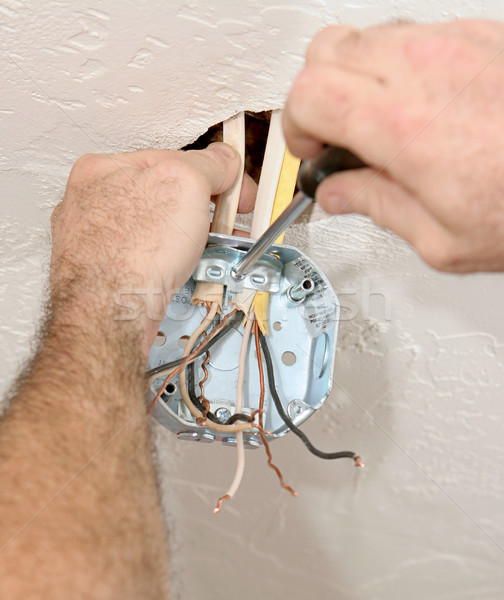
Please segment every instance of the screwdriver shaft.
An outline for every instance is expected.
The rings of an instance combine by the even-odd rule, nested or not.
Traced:
[[[276,220],[252,246],[243,257],[231,271],[232,276],[238,280],[243,277],[263,254],[267,251],[282,232],[313,202],[318,185],[329,175],[342,171],[367,167],[359,158],[347,150],[342,148],[327,146],[316,157],[303,161],[300,167],[297,186],[300,191],[295,195],[293,201]]]
[[[232,268],[232,276],[236,279],[241,279],[251,268],[256,262],[274,243],[278,237],[308,206],[314,202],[314,199],[309,197],[302,192],[298,192],[294,197],[292,202],[288,206],[274,222],[252,246],[239,262]]]

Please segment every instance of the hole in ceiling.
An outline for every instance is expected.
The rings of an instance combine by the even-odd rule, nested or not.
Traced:
[[[271,111],[265,111],[261,112],[245,112],[245,128],[246,132],[245,147],[245,172],[252,177],[257,184],[259,181],[269,127]],[[185,150],[194,150],[206,148],[210,143],[222,141],[222,122],[211,127],[205,133],[192,143],[181,149]]]

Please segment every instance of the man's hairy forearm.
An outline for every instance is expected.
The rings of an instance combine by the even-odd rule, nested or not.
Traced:
[[[49,598],[64,592],[67,597],[159,598],[165,596],[167,557],[164,529],[150,449],[149,432],[144,405],[142,333],[132,322],[116,321],[105,310],[102,315],[79,317],[80,325],[69,324],[73,319],[51,320],[44,343],[0,427],[0,579],[10,598],[37,596]]]
[[[226,144],[217,144],[200,152],[143,151],[111,156],[86,155],[76,162],[70,175],[64,197],[51,216],[53,244],[50,273],[51,309],[45,340],[0,426],[0,590],[8,599],[28,598],[159,599],[168,597],[168,558],[158,490],[150,449],[149,429],[144,404],[144,377],[145,355],[155,336],[158,324],[147,318],[142,289],[161,289],[163,302],[191,276],[208,234],[210,197],[226,191],[233,183],[241,163],[238,155]],[[128,321],[118,320],[121,308],[114,301],[123,290],[138,290],[138,319]]]

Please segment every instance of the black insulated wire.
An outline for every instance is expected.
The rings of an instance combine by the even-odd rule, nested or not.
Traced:
[[[195,376],[194,362],[206,352],[238,323],[242,321],[244,317],[243,311],[239,311],[233,315],[222,329],[212,337],[208,341],[187,365],[188,390],[191,401],[198,410],[204,414],[205,408],[196,395],[195,390],[196,385]],[[251,422],[250,416],[242,413],[236,413],[223,423],[215,414],[209,411],[206,416],[211,421],[218,424],[231,425],[238,421]],[[158,366],[146,372],[146,377],[149,378],[164,370],[175,368],[181,364],[187,357],[183,357],[167,363]]]
[[[270,350],[263,334],[259,329],[259,337],[265,360],[268,379],[268,386],[277,411],[284,422],[294,434],[299,437],[310,452],[319,458],[333,460],[331,459],[349,458],[353,459],[358,466],[360,459],[356,453],[349,451],[344,451],[327,453],[316,448],[309,439],[307,435],[298,428],[292,421],[285,411],[276,389],[274,374],[274,370]]]
[[[208,341],[194,357],[186,363],[190,364],[202,355],[208,350],[232,328],[245,317],[243,311],[239,311],[234,315],[233,315],[222,329],[212,337]],[[180,358],[158,366],[146,371],[145,376],[149,379],[159,373],[168,369],[176,368],[178,366],[188,358],[186,357],[182,357]]]
[[[191,401],[200,412],[204,414],[205,408],[197,397],[195,391],[196,385],[194,373],[194,364],[191,363],[187,368],[188,376],[188,390]],[[206,416],[211,422],[227,425],[232,425],[238,421],[247,422],[252,422],[250,416],[244,413],[236,413],[223,422],[218,419],[210,410]]]
[[[234,413],[231,417],[230,416],[224,424],[227,425],[231,425],[239,421],[252,423],[254,421],[253,420],[250,415],[248,415],[244,413]]]
[[[198,410],[204,415],[205,408],[196,395],[195,390],[196,383],[194,373],[194,364],[192,363],[187,366],[188,380],[188,391],[191,401]],[[215,423],[221,423],[221,421],[210,411],[206,414],[206,418]]]

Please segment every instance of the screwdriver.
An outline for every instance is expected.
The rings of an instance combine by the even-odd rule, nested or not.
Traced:
[[[280,234],[309,206],[314,202],[315,193],[318,186],[327,176],[342,171],[361,168],[368,166],[356,156],[347,150],[339,147],[327,146],[313,159],[304,160],[301,164],[297,182],[298,191],[290,204],[251,247],[235,266],[231,269],[231,276],[238,281],[244,277],[263,254],[268,251]]]

